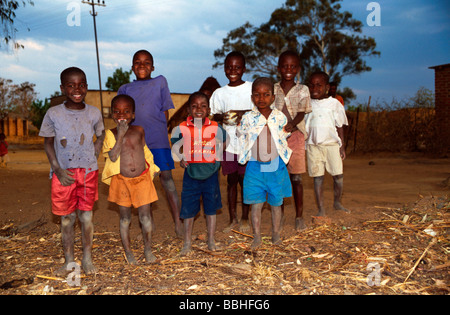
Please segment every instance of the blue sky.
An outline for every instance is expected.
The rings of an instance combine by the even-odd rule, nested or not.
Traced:
[[[171,91],[175,93],[190,93],[198,89],[207,76],[215,76],[221,85],[228,83],[221,69],[212,69],[214,50],[221,47],[223,39],[229,31],[248,21],[257,26],[267,21],[274,10],[282,6],[285,0],[138,0],[132,1],[106,0],[106,7],[96,6],[102,85],[115,69],[121,67],[125,70],[130,70],[132,54],[139,49],[148,49],[155,57],[155,71],[153,76],[162,74],[167,78]],[[345,0],[340,5],[364,24],[363,35],[374,37],[382,56],[365,59],[372,70],[359,75],[344,77],[341,87],[349,86],[357,95],[357,102],[366,103],[370,95],[373,102],[411,97],[422,86],[434,91],[434,71],[427,68],[437,65],[450,63],[450,2],[443,0],[432,1],[416,0],[376,1],[380,6],[381,25],[370,27],[365,20],[371,12],[366,9],[369,1]],[[15,27],[19,30],[15,38],[24,45],[25,49],[14,52],[0,51],[0,77],[10,79],[15,83],[27,81],[34,83],[41,100],[59,89],[59,73],[65,68],[73,65],[82,68],[87,73],[89,88],[99,89],[92,17],[89,12],[92,7],[77,0],[34,0],[36,5],[18,9]],[[80,9],[79,26],[68,26],[67,17],[76,11],[68,10],[68,4]],[[252,76],[248,75],[244,79],[250,80]]]

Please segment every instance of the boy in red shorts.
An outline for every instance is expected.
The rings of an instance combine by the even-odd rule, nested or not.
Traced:
[[[86,274],[91,274],[97,272],[91,257],[93,233],[92,212],[94,203],[98,198],[98,170],[97,159],[101,149],[104,137],[104,127],[100,110],[83,102],[87,92],[87,83],[85,74],[80,68],[72,67],[64,70],[60,75],[61,83],[60,90],[66,97],[66,101],[62,104],[49,108],[43,120],[39,135],[45,137],[44,148],[51,166],[51,173],[52,183],[51,187],[52,213],[61,217],[61,232],[65,263],[55,274],[61,276],[67,274],[72,268],[67,269],[69,263],[74,262],[74,226],[77,216],[81,223],[83,251],[82,267]],[[97,141],[93,141],[95,135]]]
[[[131,250],[130,244],[129,229],[131,221],[131,207],[133,206],[137,209],[141,225],[144,243],[144,255],[147,263],[155,262],[156,258],[151,251],[151,234],[153,230],[153,221],[151,215],[151,203],[159,199],[153,183],[153,179],[160,169],[155,165],[153,157],[145,142],[145,132],[141,126],[131,125],[135,115],[135,103],[132,97],[125,95],[117,95],[111,102],[112,117],[117,127],[106,131],[105,141],[103,147],[103,155],[107,158],[102,175],[102,181],[110,185],[108,201],[115,203],[119,206],[120,216],[120,233],[127,261],[131,264],[138,264]]]

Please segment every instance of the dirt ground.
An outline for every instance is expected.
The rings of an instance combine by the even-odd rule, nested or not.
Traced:
[[[10,162],[7,168],[0,168],[0,294],[194,294],[288,294],[449,294],[449,195],[450,159],[429,158],[418,154],[379,154],[359,156],[351,155],[344,161],[344,192],[343,203],[352,213],[343,215],[332,210],[332,179],[328,175],[325,182],[326,200],[330,222],[313,225],[312,218],[316,212],[311,178],[304,174],[304,216],[309,229],[301,233],[295,233],[293,200],[287,199],[282,246],[270,245],[270,210],[263,210],[263,227],[264,245],[255,252],[250,251],[251,237],[234,231],[224,232],[229,220],[226,205],[226,179],[221,175],[221,189],[224,208],[218,213],[216,240],[222,250],[214,253],[209,252],[205,244],[206,225],[202,214],[194,223],[194,252],[188,257],[178,257],[183,241],[175,237],[174,227],[159,180],[154,180],[160,200],[153,204],[153,212],[157,230],[153,234],[154,253],[158,259],[156,264],[132,266],[126,264],[120,242],[118,208],[107,201],[108,186],[99,183],[99,198],[94,210],[94,262],[99,270],[96,276],[82,277],[80,286],[69,286],[65,280],[53,277],[53,271],[61,265],[62,253],[59,229],[59,218],[51,214],[49,167],[44,150],[10,149]],[[137,258],[142,262],[142,242],[137,214],[134,213],[131,226],[133,245]],[[369,286],[365,281],[371,274],[367,267],[370,262],[381,263],[381,284]],[[183,170],[177,166],[173,173],[177,189],[180,194]],[[16,228],[40,219],[43,224],[24,231]],[[432,237],[422,231],[433,223],[439,235]],[[76,246],[77,259],[81,259],[80,231],[77,227]],[[422,253],[422,264],[414,266]]]

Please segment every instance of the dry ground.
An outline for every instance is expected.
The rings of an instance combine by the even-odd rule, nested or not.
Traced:
[[[331,178],[327,177],[325,184],[330,222],[317,225],[311,224],[311,218],[316,212],[313,195],[311,178],[304,176],[305,198],[304,215],[309,227],[306,232],[295,233],[292,200],[287,200],[284,240],[281,246],[272,246],[270,242],[270,210],[263,211],[263,227],[264,245],[255,252],[250,251],[251,236],[233,232],[224,232],[228,221],[225,178],[220,178],[224,208],[218,215],[216,239],[222,250],[211,254],[205,244],[205,221],[202,214],[194,223],[194,252],[189,257],[178,257],[183,241],[175,237],[173,225],[159,181],[155,181],[160,198],[153,206],[157,230],[153,238],[153,250],[158,259],[155,264],[132,266],[126,264],[120,240],[118,209],[106,200],[108,186],[100,184],[100,195],[94,211],[94,262],[100,271],[94,276],[82,276],[80,286],[70,286],[65,279],[54,278],[53,273],[61,264],[62,254],[58,218],[52,215],[50,209],[50,183],[48,179],[48,163],[42,150],[10,150],[11,161],[6,169],[0,169],[0,295],[25,294],[105,294],[224,295],[369,294],[448,294],[450,289],[449,194],[450,160],[429,158],[414,154],[394,155],[349,156],[344,163],[344,204],[353,214],[338,214],[331,210],[332,192]],[[136,212],[131,223],[133,246],[137,258],[142,261],[142,242]],[[173,174],[178,191],[181,191],[182,171],[178,166]],[[81,259],[80,231],[77,226],[76,239],[76,259]],[[25,225],[41,218],[40,225]]]

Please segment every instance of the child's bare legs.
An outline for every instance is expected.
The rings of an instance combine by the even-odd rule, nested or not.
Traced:
[[[342,196],[343,192],[343,174],[339,175],[333,176],[334,197],[334,209],[337,210],[341,210],[347,213],[350,213],[350,211],[344,207],[341,203]]]
[[[208,238],[207,242],[208,246],[208,249],[212,251],[216,251],[217,249],[215,242],[216,219],[216,215],[206,215],[207,230]]]
[[[253,234],[254,238],[251,247],[252,250],[260,246],[262,242],[261,231],[261,214],[264,203],[257,204],[253,204],[251,208],[251,214],[253,230]],[[281,229],[282,215],[281,206],[271,206],[272,218],[272,243],[276,245],[281,242]]]
[[[194,218],[186,218],[188,219],[184,219],[184,245],[180,253],[181,256],[185,256],[190,253],[192,244],[192,242],[191,238],[194,220]]]
[[[242,201],[242,214],[240,222],[240,232],[244,233],[248,233],[250,231],[249,218],[250,205],[246,204]],[[241,188],[241,192],[242,200],[244,195],[243,192],[244,183],[243,185],[244,178],[244,174],[239,174],[239,183]]]
[[[281,241],[282,219],[282,215],[281,206],[271,206],[272,218],[272,243],[275,245],[279,244]]]
[[[172,176],[171,170],[167,170],[165,171],[161,171],[160,177],[161,183],[166,193],[170,208],[172,217],[175,224],[175,231],[178,237],[183,237],[183,225],[180,219],[180,213],[179,200],[175,185]]]
[[[228,206],[229,214],[230,222],[229,220],[230,227],[231,227],[238,224],[236,209],[237,205],[237,195],[238,175],[236,171],[235,173],[229,174],[227,176],[227,194]]]
[[[301,231],[306,229],[307,228],[304,222],[303,215],[303,189],[302,178],[300,174],[291,174],[290,177],[292,186],[295,208],[296,212],[295,227],[296,231]]]
[[[320,176],[318,177],[314,177],[314,190],[316,202],[319,211],[318,212],[316,216],[324,216],[327,214],[326,213],[323,202],[323,186],[324,176]]]
[[[81,224],[83,253],[82,266],[83,269],[86,274],[91,274],[96,272],[97,270],[93,264],[92,259],[92,248],[93,234],[92,211],[84,211],[76,210],[78,211],[61,217],[61,231],[64,255],[65,257],[65,263],[59,270],[55,271],[55,275],[62,276],[68,273],[67,267],[69,263],[74,262],[74,227],[77,215],[77,213]]]
[[[250,206],[243,203],[242,208],[242,215],[240,223],[237,218],[237,202],[238,184],[240,184],[242,197],[243,195],[243,175],[239,175],[238,172],[235,172],[227,175],[227,187],[228,207],[230,220],[230,224],[229,228],[233,228],[234,225],[240,224],[239,228],[241,232],[246,233],[250,231],[250,228],[248,220],[249,218],[249,210]]]
[[[65,262],[63,266],[59,269],[54,272],[56,276],[63,276],[68,274],[67,265],[72,262],[74,262],[74,226],[76,218],[76,213],[74,212],[70,214],[61,217],[61,235],[64,255],[65,257]]]
[[[144,255],[147,263],[151,263],[157,260],[153,254],[151,248],[151,240],[153,225],[151,214],[151,205],[147,204],[142,206],[138,208],[139,219],[141,224],[142,233],[144,242]]]
[[[261,213],[264,203],[261,203],[257,204],[253,204],[251,207],[251,216],[253,231],[253,237],[254,235],[253,241],[251,247],[251,249],[255,249],[260,246],[262,241],[261,234]]]
[[[119,206],[120,214],[120,232],[122,243],[125,253],[126,258],[129,264],[137,264],[137,262],[131,249],[130,242],[130,235],[129,230],[130,232],[131,214],[131,208],[129,207]]]
[[[92,217],[93,216],[92,211],[83,211],[77,210],[79,221],[80,219],[81,225],[82,237],[83,251],[82,268],[86,274],[92,274],[98,271],[97,270],[92,261],[92,254],[93,234],[94,230],[93,226]]]
[[[192,240],[191,240],[194,218],[190,218],[188,219],[184,219],[184,244],[182,249],[180,253],[181,256],[185,256],[191,252],[192,246]],[[215,236],[214,238],[216,227],[216,215],[206,215],[207,231],[207,241],[208,249],[212,251],[216,251],[217,249],[215,242]]]

